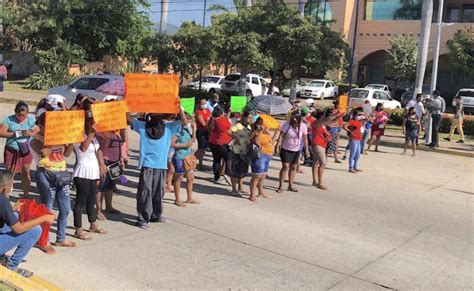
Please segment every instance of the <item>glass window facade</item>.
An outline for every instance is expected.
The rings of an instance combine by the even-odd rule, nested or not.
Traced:
[[[421,12],[422,0],[366,0],[365,11],[365,20],[383,21],[404,20],[421,20]]]

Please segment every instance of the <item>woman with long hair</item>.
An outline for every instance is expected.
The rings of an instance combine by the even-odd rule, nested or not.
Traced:
[[[230,169],[231,163],[229,163],[230,151],[229,143],[232,141],[232,133],[231,129],[232,125],[228,118],[224,113],[220,106],[216,106],[212,113],[212,117],[209,121],[209,128],[211,133],[209,140],[209,147],[212,153],[213,157],[213,164],[214,182],[218,182],[221,176],[221,161],[224,160],[226,167],[225,174],[229,174],[231,171]]]
[[[383,103],[377,103],[377,104],[374,110],[373,117],[373,123],[371,129],[371,136],[367,150],[368,152],[375,141],[375,150],[376,152],[380,151],[378,149],[381,138],[384,134],[385,128],[386,122],[387,124],[388,118],[387,114],[384,110]]]

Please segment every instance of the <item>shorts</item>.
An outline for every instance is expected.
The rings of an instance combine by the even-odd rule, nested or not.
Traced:
[[[330,128],[329,132],[332,134],[333,133],[337,134],[338,133],[342,130],[341,129],[340,127],[334,127]]]
[[[302,151],[295,151],[297,152],[291,151],[289,151],[282,148],[280,151],[280,156],[282,163],[297,164],[299,160],[301,152]]]
[[[243,155],[237,154],[231,151],[229,154],[229,158],[227,162],[229,165],[228,169],[230,170],[230,173],[228,173],[230,177],[238,178],[242,178],[246,176],[247,176],[249,168],[249,161],[245,155]]]
[[[317,163],[321,166],[325,166],[327,162],[326,152],[326,148],[323,148],[325,147],[314,145],[316,146],[312,146],[313,160],[314,161],[319,162]]]
[[[23,165],[31,165],[32,161],[33,161],[33,157],[31,152],[27,155],[24,157],[20,157],[18,153],[15,151],[11,149],[9,149],[5,147],[4,154],[4,163],[7,169],[11,172],[15,171],[15,173],[20,173],[22,170]],[[16,159],[16,166],[14,163]]]
[[[251,165],[252,173],[256,175],[263,174],[267,174],[269,170],[269,165],[272,158],[272,156],[266,154],[262,154],[261,152],[259,159],[253,160],[251,161]]]
[[[415,131],[411,131],[413,132],[407,132],[405,135],[405,142],[416,142],[418,138],[417,132]]]
[[[99,191],[102,192],[107,190],[111,190],[115,189],[117,183],[116,180],[112,180],[109,175],[110,174],[106,173],[100,182]],[[107,166],[116,162],[112,162],[105,160],[104,160],[106,166]]]
[[[184,160],[180,160],[172,159],[172,163],[174,167],[175,171],[176,174],[180,174],[180,175],[184,174],[188,172],[192,172],[193,171],[188,171],[185,169]]]
[[[198,145],[198,149],[204,149],[204,150],[208,148],[208,142],[210,135],[210,134],[208,131],[200,129],[199,128],[196,132],[196,134]]]

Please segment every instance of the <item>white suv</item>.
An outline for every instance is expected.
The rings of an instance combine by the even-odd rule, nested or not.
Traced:
[[[460,89],[456,96],[460,96],[461,98],[464,109],[465,112],[469,112],[470,113],[474,112],[474,88],[462,88],[464,89]],[[452,105],[456,107],[454,99]]]
[[[250,98],[254,96],[264,95],[268,94],[269,85],[263,78],[258,75],[254,74],[247,74],[245,79],[246,81],[246,95]],[[241,74],[239,73],[234,73],[226,76],[223,81],[221,87],[221,93],[227,95],[235,95],[239,93],[239,82]],[[279,95],[279,89],[273,86],[273,94]]]
[[[301,88],[300,94],[301,98],[317,98],[321,99],[328,98],[336,98],[338,95],[338,88],[332,81],[326,80],[313,80]]]

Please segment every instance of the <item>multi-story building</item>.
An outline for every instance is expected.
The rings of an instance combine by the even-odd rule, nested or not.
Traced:
[[[358,28],[354,69],[352,78],[361,85],[371,83],[391,83],[385,73],[385,61],[390,38],[398,34],[407,35],[418,37],[420,32],[421,6],[422,0],[360,0]],[[474,0],[444,0],[443,21],[450,24],[443,27],[441,41],[438,85],[444,92],[454,92],[453,84],[458,87],[467,84],[459,84],[449,65],[446,42],[451,39],[458,30],[464,27],[474,25]],[[310,0],[305,3],[305,15],[311,15],[316,21],[328,23],[334,31],[341,31],[347,38],[348,42],[352,44],[354,33],[356,13],[356,0]],[[428,64],[426,72],[425,82],[429,84],[436,36],[436,24],[438,12],[438,0],[434,0],[433,22],[430,38],[428,58]],[[298,3],[294,0],[286,0],[285,2],[296,7]]]

